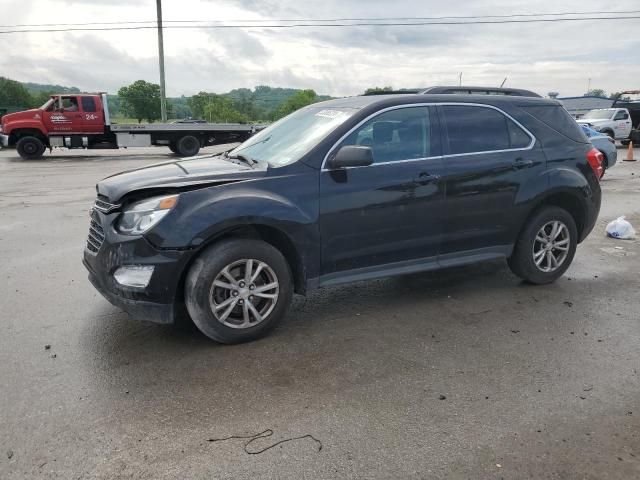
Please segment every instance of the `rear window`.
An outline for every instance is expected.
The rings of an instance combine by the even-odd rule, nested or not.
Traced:
[[[83,110],[85,112],[96,112],[96,108],[93,97],[81,97]]]
[[[450,154],[460,154],[526,148],[531,142],[531,138],[515,123],[497,110],[481,106],[445,105],[442,109],[448,137]]]
[[[523,110],[536,118],[564,136],[574,141],[582,143],[589,143],[588,139],[574,119],[562,106],[556,105],[538,105],[534,106],[521,106]]]

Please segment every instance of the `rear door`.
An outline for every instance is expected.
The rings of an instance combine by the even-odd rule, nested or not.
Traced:
[[[443,156],[444,181],[446,193],[444,229],[444,238],[441,250],[441,264],[446,265],[448,257],[457,256],[461,251],[472,254],[509,252],[510,246],[513,242],[514,232],[521,223],[526,207],[521,204],[519,195],[527,179],[544,171],[546,158],[540,148],[534,148],[534,137],[514,120],[495,107],[477,104],[447,104],[438,107],[444,135]]]
[[[92,96],[82,96],[80,104],[82,112],[82,132],[89,134],[99,134],[104,132],[104,121],[101,109],[96,97]]]
[[[320,224],[323,285],[350,271],[375,271],[395,264],[399,268],[407,267],[413,261],[420,263],[431,261],[436,265],[442,230],[442,210],[444,194],[439,178],[442,168],[440,153],[440,137],[435,109],[431,107],[410,105],[382,112],[362,124],[346,137],[330,154],[336,152],[343,145],[368,145],[373,149],[374,164],[367,166],[332,170],[323,168],[320,175]]]

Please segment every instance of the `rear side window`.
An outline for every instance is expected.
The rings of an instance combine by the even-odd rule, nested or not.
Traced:
[[[460,154],[504,150],[515,148],[526,148],[531,142],[531,138],[520,127],[507,117],[498,111],[487,107],[458,105],[446,105],[441,107],[443,114],[449,141],[449,154]]]
[[[95,103],[93,97],[81,97],[83,111],[86,112],[95,112],[96,108]]]
[[[556,105],[537,105],[535,106],[521,106],[520,108],[561,134],[577,142],[584,143],[588,143],[588,139],[574,119],[562,106]]]

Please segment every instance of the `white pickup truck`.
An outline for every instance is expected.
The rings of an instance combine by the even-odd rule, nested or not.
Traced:
[[[609,136],[614,139],[623,141],[629,139],[633,127],[631,117],[629,111],[625,108],[606,108],[602,109],[595,109],[588,112],[576,122],[580,124],[585,125],[593,129]]]

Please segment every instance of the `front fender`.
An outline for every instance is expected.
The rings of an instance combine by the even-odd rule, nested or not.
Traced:
[[[260,179],[255,181],[241,182],[211,187],[182,193],[175,210],[147,235],[148,240],[160,248],[177,249],[187,249],[196,248],[234,227],[254,225],[262,225],[276,228],[286,234],[294,243],[305,247],[319,244],[318,222],[318,187],[317,171],[309,173]]]
[[[28,119],[20,119],[16,120],[13,120],[9,123],[5,124],[4,130],[4,134],[9,135],[14,135],[21,130],[36,130],[45,137],[47,136],[46,131],[42,123],[34,120]]]

